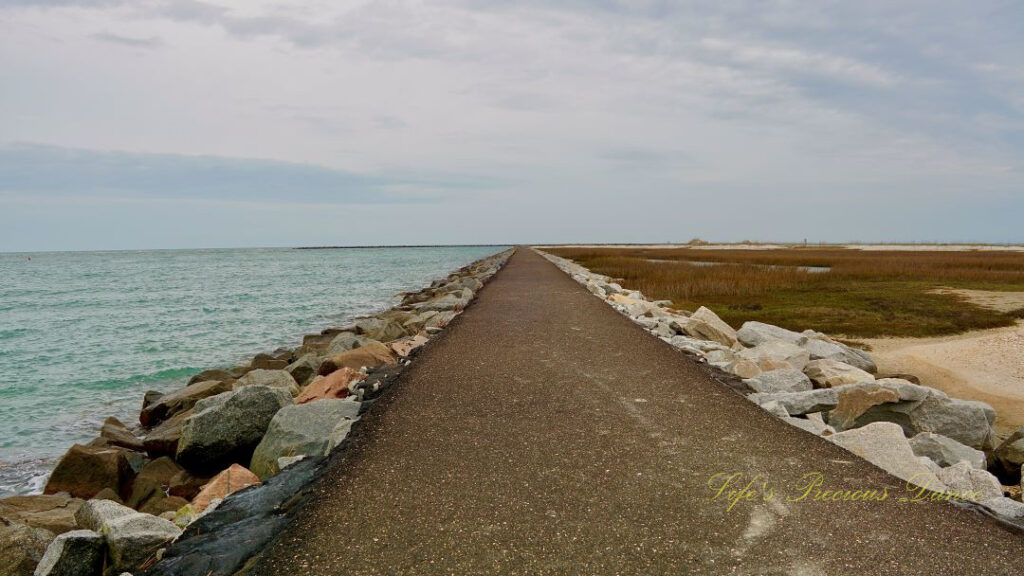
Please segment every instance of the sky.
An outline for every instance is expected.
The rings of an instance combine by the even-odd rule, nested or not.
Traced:
[[[0,0],[0,251],[335,245],[616,242],[683,242],[696,237],[714,241],[1024,242],[1024,3],[1013,1],[780,1],[450,0],[435,1]]]

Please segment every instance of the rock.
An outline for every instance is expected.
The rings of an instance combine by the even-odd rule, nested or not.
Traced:
[[[50,542],[54,539],[54,535],[49,531],[0,519],[0,573],[4,576],[32,576],[35,568],[42,558]]]
[[[281,457],[277,459],[277,465],[279,470],[283,470],[289,466],[297,463],[301,461],[307,457],[304,455],[298,455],[294,456],[289,456]]]
[[[206,381],[213,381],[232,382],[245,373],[237,370],[230,370],[217,368],[205,370],[195,375],[188,380],[188,385]]]
[[[379,342],[373,342],[352,350],[331,356],[322,363],[319,370],[320,375],[327,375],[336,370],[345,367],[357,370],[363,367],[371,368],[383,365],[396,364],[397,361],[387,346]]]
[[[931,432],[921,432],[910,439],[910,444],[915,454],[928,457],[942,467],[948,467],[962,461],[968,462],[972,467],[982,470],[986,469],[986,458],[985,453],[962,444],[950,438]]]
[[[1006,497],[992,498],[981,503],[991,509],[998,515],[1015,520],[1020,520],[1024,519],[1024,504]]]
[[[191,409],[176,414],[153,429],[147,434],[143,441],[144,448],[151,457],[158,457],[162,455],[173,455],[177,453],[183,422],[193,414]]]
[[[751,361],[758,365],[761,370],[770,371],[778,368],[802,370],[810,360],[810,355],[807,350],[784,340],[777,339],[765,341],[758,345],[738,352],[737,356]]]
[[[425,330],[430,334],[432,330],[436,331],[445,328],[458,314],[458,312],[452,311],[441,311],[429,318],[425,324]]]
[[[105,488],[95,495],[91,500],[109,500],[123,505],[124,501],[116,492],[109,488]]]
[[[164,456],[147,463],[136,477],[132,486],[131,495],[125,504],[129,507],[138,509],[151,498],[155,496],[164,497],[170,485],[172,479],[184,469],[169,457]]]
[[[150,390],[144,393],[143,403],[142,408],[144,410],[160,399],[164,395],[162,392]]]
[[[806,342],[807,337],[801,334],[772,325],[760,322],[753,321],[749,321],[744,323],[736,334],[739,342],[748,347],[755,347],[765,342],[773,340],[782,340],[797,345],[801,345]]]
[[[435,311],[439,312],[450,311],[456,311],[464,309],[472,299],[474,295],[473,291],[466,289],[462,289],[426,301],[418,306],[417,310],[421,312],[426,311]]]
[[[876,385],[856,385],[836,388],[838,395],[836,408],[829,412],[828,423],[838,431],[846,430],[855,427],[856,420],[869,409],[880,404],[900,402],[900,397],[896,391]]]
[[[834,341],[824,336],[811,332],[814,336],[808,338],[801,346],[808,351],[812,360],[827,359],[838,361],[855,367],[873,374],[877,372],[877,367],[875,363],[867,353],[853,348],[839,342]]]
[[[814,389],[811,381],[801,370],[793,369],[765,371],[751,378],[744,380],[744,383],[756,392],[768,393],[808,391]]]
[[[784,407],[789,415],[795,416],[831,410],[836,407],[838,400],[838,392],[833,389],[820,389],[808,391],[799,392],[764,394],[766,393],[757,393],[747,396],[750,400],[760,405],[769,401],[774,400]]]
[[[874,382],[874,376],[860,369],[838,361],[826,359],[812,360],[804,367],[804,372],[818,387],[827,388],[863,382]]]
[[[75,497],[87,499],[92,497],[104,488],[109,488],[123,495],[127,495],[134,473],[124,451],[120,449],[80,445],[76,444],[63,456],[52,473],[43,492],[49,494],[66,492]]]
[[[279,472],[277,462],[278,458],[298,455],[325,456],[346,437],[353,422],[358,418],[361,403],[351,400],[326,399],[301,405],[286,406],[275,415],[259,445],[254,452],[250,469],[263,480]]]
[[[948,487],[953,494],[961,499],[976,502],[982,502],[1003,496],[1003,489],[997,478],[985,470],[976,468],[966,461],[962,461],[942,469],[936,474],[939,480]]]
[[[369,338],[350,332],[342,332],[333,338],[326,350],[326,355],[331,356],[367,345],[376,341]]]
[[[390,347],[396,356],[403,358],[407,358],[411,356],[425,344],[430,340],[422,334],[417,334],[407,338],[403,338],[391,343]]]
[[[838,432],[826,438],[843,448],[866,460],[899,478],[934,491],[946,491],[947,487],[926,467],[919,462],[900,426],[896,424],[883,422],[874,422],[862,428]]]
[[[284,406],[293,404],[291,394],[287,388],[258,385],[247,385],[235,391],[200,400],[196,405],[193,413],[183,424],[176,460],[188,470],[202,472],[222,469],[232,463],[249,461],[253,451],[260,441],[274,415]]]
[[[905,380],[892,378],[877,379],[874,383],[880,386],[896,391],[899,396],[901,401],[918,401],[923,400],[929,396],[946,397],[946,394],[939,390],[917,385]]]
[[[295,404],[304,404],[325,399],[338,399],[347,397],[350,392],[350,384],[363,378],[362,373],[346,366],[323,377],[318,377],[303,390],[295,400]]]
[[[234,464],[214,477],[191,502],[192,509],[198,514],[206,510],[214,500],[221,500],[233,493],[250,486],[259,485],[261,480],[252,472],[239,464]]]
[[[250,367],[254,369],[273,370],[283,370],[289,363],[287,360],[278,358],[264,353],[256,355],[250,363]]]
[[[315,354],[305,354],[294,362],[288,365],[285,369],[292,377],[299,386],[307,386],[316,374],[321,362],[320,357]]]
[[[727,366],[726,370],[744,379],[750,379],[758,376],[761,372],[760,367],[752,361],[742,358],[737,358]]]
[[[60,534],[73,530],[77,527],[74,514],[85,501],[62,494],[53,494],[51,495],[37,495],[15,496],[0,499],[0,518],[27,525],[31,527],[44,529],[55,534]]]
[[[106,439],[109,444],[126,448],[130,450],[143,451],[143,443],[141,439],[137,437],[120,421],[116,418],[112,417],[108,417],[101,426],[100,433],[100,437]]]
[[[1024,427],[1019,428],[996,448],[993,454],[996,466],[1001,474],[1010,482],[1024,481],[1021,475],[1021,468],[1024,463]]]
[[[97,576],[102,573],[105,549],[105,538],[92,530],[73,530],[57,536],[49,545],[34,572],[34,576]]]
[[[876,379],[880,380],[885,379],[897,379],[906,381],[916,385],[921,385],[921,381],[917,376],[909,374],[903,373],[894,373],[890,374],[882,375],[877,375]]]
[[[116,518],[104,524],[100,532],[106,536],[110,567],[115,570],[134,570],[156,554],[158,550],[166,545],[180,535],[181,530],[170,521],[154,516],[133,511],[132,515],[127,515]]]
[[[168,495],[182,498],[191,501],[211,479],[209,476],[198,476],[191,473],[186,470],[183,470],[171,478],[168,490]]]
[[[165,513],[169,513],[173,514],[183,507],[189,504],[189,500],[180,497],[172,496],[168,496],[161,493],[150,498],[139,508],[139,512],[160,517]],[[173,517],[168,520],[173,520]]]
[[[117,518],[137,513],[137,512],[121,504],[108,500],[95,499],[86,502],[79,508],[75,515],[76,522],[79,527],[97,532],[102,533],[105,525]]]
[[[297,383],[290,373],[285,370],[273,370],[255,369],[237,380],[231,388],[236,391],[248,386],[258,386],[282,388],[288,390],[291,395],[295,396],[299,394],[300,390]]]
[[[984,449],[993,433],[989,413],[992,409],[985,403],[933,396],[928,396],[909,413],[910,429],[914,432],[932,432],[946,436],[968,446],[979,449]]]
[[[174,415],[191,409],[198,400],[232,390],[232,382],[209,380],[194,383],[173,392],[164,395],[158,400],[154,402],[140,412],[139,422],[144,426],[150,427],[158,425]]]
[[[403,337],[408,335],[407,330],[400,322],[390,319],[376,317],[357,319],[355,326],[357,334],[362,335],[369,339],[381,342],[389,342]]]
[[[779,418],[789,418],[789,412],[777,401],[772,400],[760,405],[763,410]]]
[[[698,338],[714,341],[730,347],[737,342],[737,332],[709,309],[702,306],[687,319],[685,325],[681,324],[679,326],[685,334]]]
[[[802,429],[816,435],[821,436],[825,435],[826,433],[830,434],[836,431],[819,420],[791,417],[786,417],[781,419],[791,425]]]

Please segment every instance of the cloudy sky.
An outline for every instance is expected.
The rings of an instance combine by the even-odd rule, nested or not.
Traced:
[[[1024,2],[882,1],[681,2],[593,0],[452,0],[442,1],[0,0],[0,250],[508,242],[651,242],[688,240],[941,241],[1023,242],[1024,231]]]

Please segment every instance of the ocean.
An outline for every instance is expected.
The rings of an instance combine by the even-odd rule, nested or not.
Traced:
[[[395,304],[398,291],[421,288],[450,271],[503,249],[499,247],[425,247],[421,248],[254,249],[170,250],[43,253],[0,253],[0,496],[40,491],[57,459],[75,442],[84,443],[95,437],[104,418],[112,415],[134,426],[146,390],[168,391],[183,386],[191,375],[207,368],[248,362],[255,353],[301,344],[301,336]]]

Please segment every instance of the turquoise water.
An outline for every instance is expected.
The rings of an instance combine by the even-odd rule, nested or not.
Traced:
[[[365,248],[318,250],[270,249],[88,252],[23,254],[0,254],[0,496],[39,490],[56,459],[74,442],[87,442],[96,436],[101,421],[110,414],[135,424],[144,391],[178,388],[193,374],[205,368],[246,362],[256,353],[300,344],[301,336],[395,304],[397,291],[419,288],[469,262],[501,250],[495,247],[443,247],[435,248]]]

